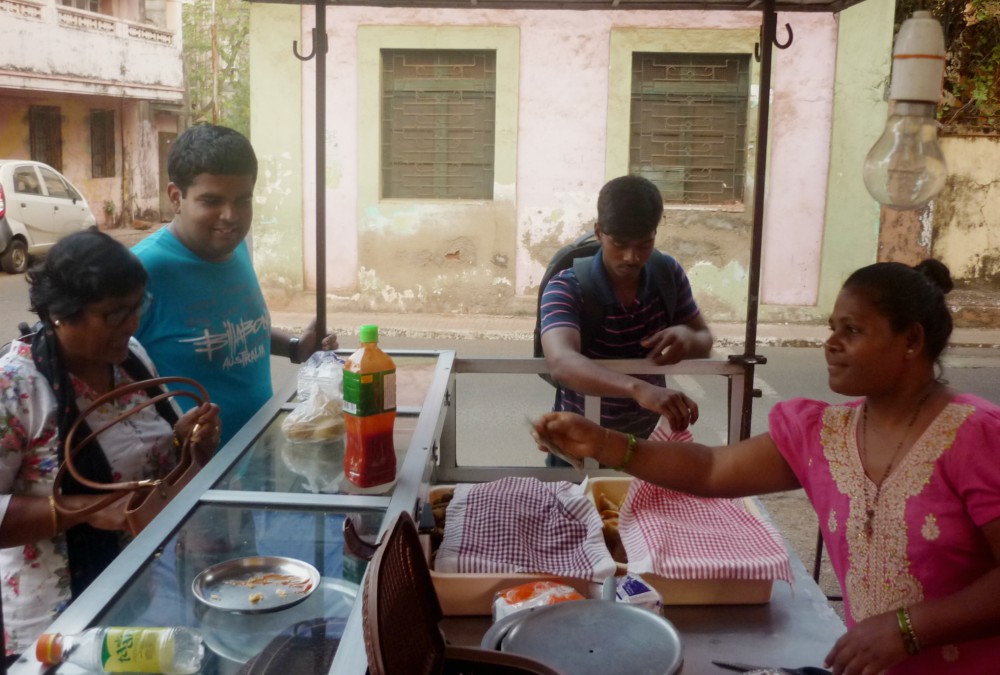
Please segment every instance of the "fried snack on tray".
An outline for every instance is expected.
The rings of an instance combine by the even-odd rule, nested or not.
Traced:
[[[604,540],[615,562],[623,563],[627,562],[625,551],[619,534],[619,518],[621,503],[613,500],[603,493],[596,493],[595,498],[595,504],[602,519]],[[624,501],[624,495],[621,500]]]
[[[434,529],[431,535],[431,550],[436,551],[439,547],[443,539],[446,515],[447,508],[453,497],[453,490],[448,490],[436,495],[431,504],[431,508],[435,523]]]

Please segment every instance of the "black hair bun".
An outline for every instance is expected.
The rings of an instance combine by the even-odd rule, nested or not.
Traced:
[[[914,269],[926,277],[946,294],[953,290],[954,284],[948,267],[943,263],[935,259],[926,259],[916,265]]]

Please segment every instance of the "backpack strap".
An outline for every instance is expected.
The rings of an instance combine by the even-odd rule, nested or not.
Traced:
[[[646,265],[646,269],[656,290],[659,294],[667,316],[668,325],[674,325],[674,316],[678,299],[678,293],[673,273],[673,267],[670,263],[668,257],[655,249]]]
[[[597,255],[574,259],[572,268],[582,288],[582,307],[580,321],[581,350],[585,349],[593,339],[596,332],[603,320],[605,303],[593,269],[597,262]]]

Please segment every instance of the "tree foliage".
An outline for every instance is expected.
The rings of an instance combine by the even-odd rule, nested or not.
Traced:
[[[947,55],[942,103],[939,109],[939,118],[948,134],[1000,134],[1000,0],[896,0],[896,28],[917,9],[928,9],[943,25]]]
[[[188,103],[191,123],[216,122],[235,129],[248,136],[250,131],[249,51],[248,47],[250,3],[243,0],[192,0],[183,4],[183,56]],[[213,26],[216,34],[215,49],[217,56],[217,86],[213,77]]]

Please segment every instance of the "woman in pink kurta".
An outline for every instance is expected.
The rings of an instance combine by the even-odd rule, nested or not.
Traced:
[[[769,416],[769,435],[799,480],[816,511],[827,550],[844,594],[847,625],[931,598],[942,598],[954,594],[998,565],[980,527],[1000,518],[1000,407],[972,395],[955,394],[883,482],[870,527],[866,529],[868,505],[874,502],[876,484],[865,474],[857,441],[863,410],[860,400],[840,406],[801,398],[777,405]],[[947,672],[978,673],[1000,672],[1000,637],[928,647],[907,661],[903,672],[935,674]]]
[[[656,443],[605,430],[577,415],[551,412],[535,424],[539,435],[573,457],[591,457],[663,487],[709,497],[737,497],[803,488],[817,512],[825,541],[845,597],[848,631],[833,643],[825,661],[835,675],[950,675],[1000,672],[1000,407],[976,397],[951,390],[936,372],[953,327],[944,296],[953,286],[946,266],[930,259],[912,268],[899,263],[878,263],[858,270],[845,281],[830,318],[831,335],[824,345],[831,391],[858,399],[844,405],[798,399],[775,406],[769,418],[769,432],[727,447],[713,448],[691,443]]]

